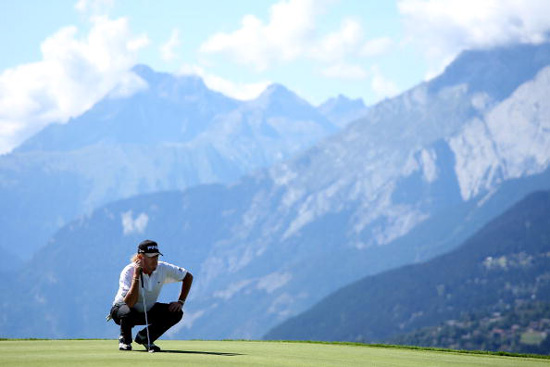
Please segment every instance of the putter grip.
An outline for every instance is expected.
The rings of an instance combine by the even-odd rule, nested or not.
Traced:
[[[140,277],[141,285],[142,289],[144,289],[144,286],[143,273],[140,273]]]

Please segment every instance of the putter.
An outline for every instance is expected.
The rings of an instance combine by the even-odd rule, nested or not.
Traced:
[[[146,328],[147,340],[147,344],[146,348],[148,352],[154,352],[154,350],[150,349],[150,338],[148,326],[148,320],[146,306],[144,291],[144,286],[143,273],[141,273],[141,280],[142,292],[141,290],[143,305],[145,316]]]

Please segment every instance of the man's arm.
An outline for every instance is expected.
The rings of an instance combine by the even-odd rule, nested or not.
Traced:
[[[134,272],[133,274],[131,286],[128,292],[124,298],[124,302],[130,307],[134,307],[134,305],[138,302],[139,296],[139,284],[140,280],[141,268],[137,263],[134,268]]]
[[[192,285],[193,279],[193,275],[189,272],[187,272],[187,273],[182,281],[182,287],[177,301],[170,304],[169,309],[170,311],[175,312],[182,310],[182,308],[186,300]]]

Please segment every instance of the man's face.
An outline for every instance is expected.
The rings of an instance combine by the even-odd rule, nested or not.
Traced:
[[[149,272],[154,272],[156,269],[158,265],[159,254],[153,257],[149,257],[145,255],[144,254],[143,259],[144,269]]]

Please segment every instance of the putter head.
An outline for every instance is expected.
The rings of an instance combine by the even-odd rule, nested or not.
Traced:
[[[153,349],[149,349],[148,352],[151,353],[155,353],[155,350]]]

